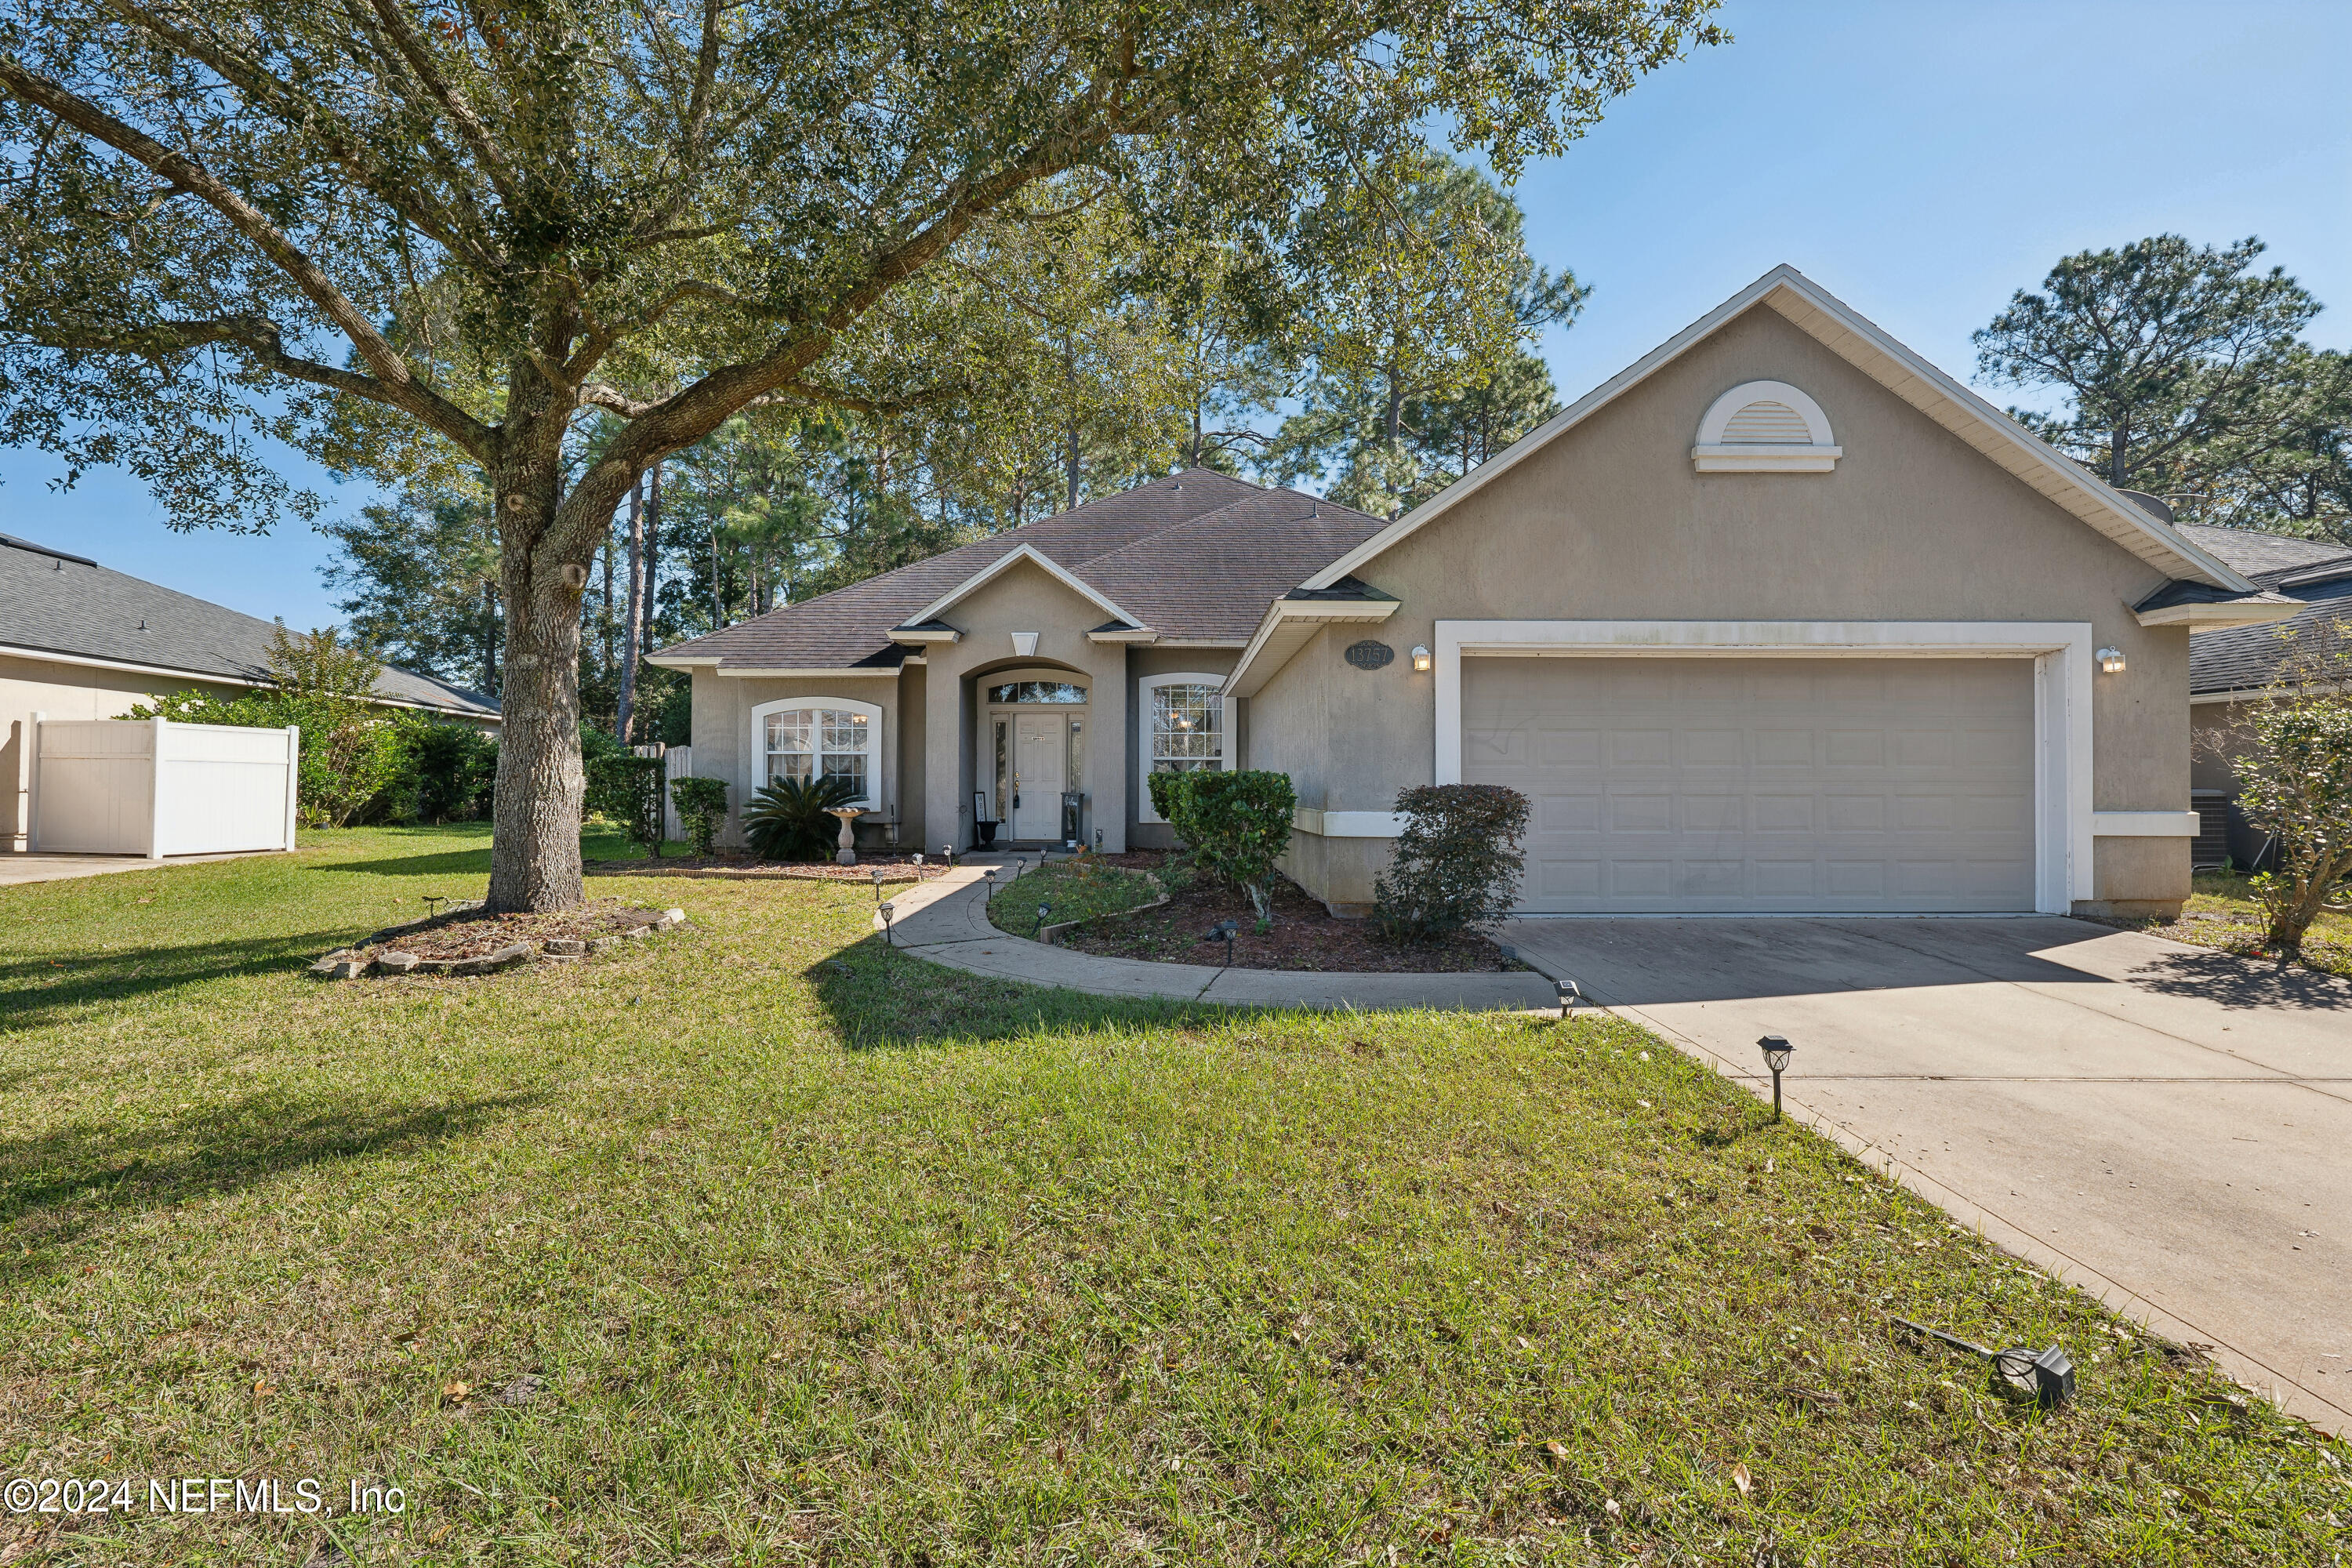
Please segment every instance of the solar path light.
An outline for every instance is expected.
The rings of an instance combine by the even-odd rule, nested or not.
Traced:
[[[941,855],[948,870],[951,872],[954,868],[955,847],[950,843],[942,846]]]
[[[888,945],[895,946],[894,922],[895,906],[893,902],[885,901],[879,907],[879,910],[885,921],[886,931],[886,941]]]
[[[1790,1064],[1794,1049],[1786,1038],[1779,1036],[1766,1036],[1758,1040],[1773,1079],[1773,1100],[1775,1121],[1781,1119],[1781,1076]]]
[[[992,904],[993,892],[998,879],[998,868],[992,867],[985,869],[984,876],[986,889],[985,901]]]
[[[916,878],[919,884],[922,879],[922,870],[925,859],[924,855],[919,851],[912,854],[912,863],[915,868]]]
[[[1560,1010],[1560,1018],[1565,1021],[1572,1018],[1575,1007],[1585,1003],[1577,982],[1572,979],[1561,979],[1556,983],[1557,994]]]
[[[1897,1316],[1892,1321],[1904,1329],[1929,1337],[1985,1359],[2011,1391],[2032,1397],[2039,1405],[2049,1408],[2071,1401],[2075,1392],[2075,1373],[2070,1356],[2056,1343],[2039,1350],[2025,1346],[2012,1347],[1997,1352],[1936,1329]]]
[[[871,876],[877,907],[881,902],[884,871],[877,866],[872,869]]]
[[[1217,922],[1202,939],[1207,941],[1222,941],[1224,945],[1224,967],[1230,967],[1233,960],[1234,941],[1238,929],[1238,922],[1231,918]]]

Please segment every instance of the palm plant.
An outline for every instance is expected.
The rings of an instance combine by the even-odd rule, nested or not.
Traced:
[[[859,792],[851,781],[837,776],[809,779],[779,778],[754,793],[743,814],[744,833],[754,850],[765,859],[806,860],[824,858],[838,837],[838,820],[827,815],[830,808],[845,805]]]

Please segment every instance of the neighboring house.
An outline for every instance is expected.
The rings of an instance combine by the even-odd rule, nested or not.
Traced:
[[[1301,801],[1288,870],[1334,908],[1361,908],[1397,829],[1397,791],[1431,781],[1506,783],[1534,801],[1521,908],[1531,913],[2151,911],[2176,908],[2189,889],[2189,632],[2277,618],[2295,609],[2058,453],[1792,270],[1780,268],[1416,510],[1392,521],[1198,470],[1157,481],[665,650],[654,662],[692,671],[695,765],[746,792],[773,775],[830,773],[855,780],[877,818],[868,841],[971,845],[976,819],[1007,821],[1000,843],[1063,839],[1063,792],[1076,793],[1079,836],[1108,849],[1168,841],[1142,788],[1154,768],[1249,766],[1290,773]]]
[[[158,695],[196,689],[225,696],[271,684],[266,662],[277,625],[101,566],[86,557],[0,534],[0,851],[23,848],[29,782],[26,723],[36,711],[54,720],[111,719]],[[487,727],[500,721],[497,700],[423,675],[386,667],[375,683],[374,700]]]
[[[2270,846],[2236,806],[2239,781],[2233,760],[2245,743],[2243,719],[2248,707],[2295,689],[2293,654],[2343,637],[2336,627],[2352,625],[2352,551],[2342,543],[2239,530],[2182,525],[2179,531],[2261,587],[2299,603],[2286,619],[2256,626],[2199,632],[2191,641],[2189,696],[2193,742],[2193,784],[2199,807],[2209,816],[2209,829],[2199,845],[2199,864],[2232,863],[2250,869],[2262,860]]]

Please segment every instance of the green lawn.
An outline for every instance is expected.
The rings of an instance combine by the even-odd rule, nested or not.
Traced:
[[[309,957],[484,882],[477,829],[319,833],[303,855],[0,890],[0,1476],[139,1478],[134,1515],[0,1518],[0,1563],[299,1564],[332,1540],[360,1563],[2308,1563],[2344,1559],[2352,1457],[1990,1247],[1674,1053],[1619,1023],[1447,1016],[1239,1016],[1024,991],[927,966],[871,935],[871,889],[809,882],[600,881],[596,890],[688,908],[688,927],[585,964],[465,979],[314,983]],[[152,1515],[147,1477],[305,1478],[404,1489],[400,1516]],[[1965,1361],[1890,1340],[1890,1310],[1998,1342],[2064,1341],[2082,1365],[2082,1398],[2052,1415],[2005,1405]],[[527,1403],[484,1396],[536,1377]]]
[[[2267,921],[2249,889],[2249,878],[2236,871],[2206,871],[2193,877],[2193,891],[2179,921],[2118,922],[2188,942],[2252,955],[2258,954]],[[2352,978],[2352,917],[2324,913],[2314,922],[2304,945],[2302,958],[2311,967]]]
[[[1131,910],[1160,898],[1164,885],[1160,878],[1119,868],[1091,860],[1067,860],[1043,864],[1013,880],[1003,881],[989,902],[989,915],[996,927],[1034,940],[1043,923],[1055,924]],[[1042,923],[1038,912],[1042,905],[1051,910]]]

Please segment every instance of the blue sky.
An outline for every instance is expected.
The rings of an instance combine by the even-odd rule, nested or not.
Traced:
[[[2259,234],[2277,262],[2331,306],[2312,332],[2325,345],[2352,348],[2352,119],[2344,114],[2343,63],[2352,58],[2352,2],[1968,0],[1964,5],[1735,0],[1722,13],[1737,41],[1652,77],[1564,158],[1527,170],[1517,189],[1538,259],[1571,269],[1595,290],[1581,321],[1542,344],[1563,397],[1574,398],[1774,265],[1787,260],[1953,374],[1967,379],[1974,363],[1968,335],[2063,254],[2170,230],[2213,244]],[[246,611],[306,627],[336,618],[317,569],[329,556],[322,538],[296,526],[266,537],[170,533],[141,487],[120,473],[93,473],[63,496],[47,488],[58,467],[40,454],[0,451],[0,530],[92,555],[110,565]],[[347,510],[369,499],[289,459],[292,469]]]

